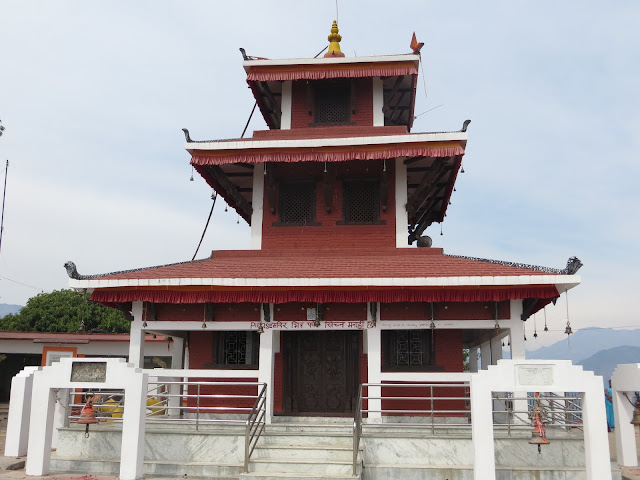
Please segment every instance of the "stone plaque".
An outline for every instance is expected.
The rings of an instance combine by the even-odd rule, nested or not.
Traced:
[[[553,365],[516,365],[516,372],[518,384],[523,385],[553,385]]]
[[[70,381],[75,382],[89,382],[102,383],[106,381],[106,362],[73,362]]]

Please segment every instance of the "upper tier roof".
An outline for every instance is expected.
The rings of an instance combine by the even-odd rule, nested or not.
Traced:
[[[413,123],[416,86],[420,57],[414,54],[368,57],[337,57],[306,59],[289,59],[279,60],[257,59],[248,60],[243,63],[247,75],[247,79],[262,114],[270,129],[280,129],[282,81],[293,80],[319,81],[334,79],[372,78],[379,77],[383,79],[383,110],[386,125],[403,125],[410,129]]]

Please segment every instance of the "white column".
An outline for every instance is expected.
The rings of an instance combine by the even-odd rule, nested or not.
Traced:
[[[491,339],[491,364],[493,365],[497,364],[498,360],[502,359],[502,341],[500,337],[496,336]]]
[[[274,357],[275,352],[279,349],[279,342],[280,332],[273,329],[266,329],[260,336],[259,360],[258,381],[263,382],[267,384],[265,422],[269,425],[272,421],[274,402],[274,368],[275,364]],[[274,305],[269,303],[269,316],[273,321],[274,315]],[[260,307],[260,321],[265,323],[264,310]]]
[[[134,319],[131,323],[130,334],[129,357],[128,361],[136,367],[141,368],[143,367],[144,357],[144,331],[142,326],[143,320],[143,301],[134,301],[132,304],[132,314]]]
[[[384,115],[383,111],[384,101],[383,82],[382,78],[378,77],[373,77],[373,126],[384,126]]]
[[[180,416],[181,397],[177,396],[182,393],[182,386],[178,384],[171,384],[168,389],[170,396],[168,399],[168,405],[170,408],[167,413],[170,416]],[[184,339],[179,337],[174,337],[171,347],[172,361],[171,369],[183,369],[183,361]],[[181,381],[184,379],[177,377],[172,377],[170,381]]]
[[[486,371],[491,362],[491,345],[490,341],[485,341],[480,346],[480,351],[481,369]]]
[[[54,389],[54,393],[56,397],[56,401],[54,409],[54,419],[52,435],[52,448],[57,448],[58,442],[58,429],[68,426],[68,410],[70,395],[70,389],[60,389]]]
[[[484,480],[495,479],[495,458],[493,424],[493,417],[491,413],[492,405],[491,389],[487,386],[485,381],[478,375],[471,376],[470,385],[471,413],[472,423],[472,442],[474,453],[474,480]]]
[[[584,434],[585,464],[587,476],[587,480],[600,480],[611,479],[611,469],[609,445],[606,427],[606,419],[605,406],[603,398],[603,392],[602,377],[593,377],[591,382],[586,383],[582,400],[583,424]]]
[[[273,407],[274,365],[274,337],[281,333],[272,329],[267,329],[260,336],[259,362],[258,381],[263,382],[267,384],[265,422],[269,425],[272,421]]]
[[[256,164],[255,163],[253,173],[252,205],[251,228],[251,234],[250,249],[255,250],[260,250],[262,237],[263,215],[264,191],[264,164]]]
[[[368,375],[368,383],[381,383],[381,331],[379,327],[367,329],[366,331]],[[381,399],[368,400],[368,410],[377,410],[368,414],[368,419],[374,419],[381,420]],[[381,397],[381,387],[368,387],[368,397]]]
[[[396,248],[408,248],[408,215],[406,207],[408,197],[407,188],[407,167],[401,158],[395,158],[395,196]]]
[[[522,300],[510,300],[510,318],[507,322],[501,321],[501,326],[505,327],[509,329],[510,343],[511,359],[518,360],[525,359],[526,355],[525,351],[524,334],[524,323],[521,319],[522,309]]]
[[[281,130],[286,130],[291,129],[292,101],[292,81],[289,80],[282,83],[281,106]]]
[[[623,392],[613,389],[613,401],[615,424],[615,433],[617,453],[617,463],[621,466],[638,466],[637,450],[635,432],[635,426],[630,423],[632,419],[634,409],[630,402],[624,397]],[[633,392],[631,395],[627,394],[630,399],[634,400]]]
[[[477,372],[478,370],[478,348],[477,346],[469,349],[469,371],[472,372]]]
[[[13,377],[11,384],[11,389],[6,434],[4,456],[11,457],[25,456],[27,452],[29,434],[31,406],[33,382],[33,374],[41,367],[26,367],[19,373]]]
[[[146,410],[146,396],[148,388],[148,374],[144,373],[140,376],[128,376],[128,383],[125,387],[125,401],[123,417],[120,469],[119,479],[124,480],[135,480],[143,478]]]
[[[55,393],[46,385],[42,381],[38,382],[37,375],[44,372],[37,372],[34,376],[33,396],[37,401],[32,402],[31,408],[28,447],[28,452],[25,471],[27,476],[43,476],[49,474],[55,398]]]

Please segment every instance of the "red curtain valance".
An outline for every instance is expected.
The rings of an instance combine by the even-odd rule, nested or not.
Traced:
[[[235,153],[226,151],[214,156],[209,152],[205,154],[194,154],[191,161],[192,165],[222,165],[234,163],[259,163],[272,162],[285,163],[313,161],[318,162],[333,162],[355,160],[365,160],[388,159],[400,157],[450,157],[458,155],[464,155],[464,150],[460,145],[450,146],[429,147],[421,146],[400,146],[392,148],[378,149],[352,147],[348,150],[340,150],[336,147],[322,150],[309,149],[292,151],[290,152],[257,150],[251,153],[247,150]]]
[[[547,299],[560,296],[557,288],[551,284],[544,286],[530,286],[509,288],[447,289],[441,288],[419,289],[357,290],[232,290],[206,291],[154,290],[95,290],[91,297],[92,301],[103,303],[116,303],[138,301],[181,304],[188,303],[242,303],[246,302],[261,303],[284,303],[293,302],[342,303],[379,302],[385,303],[402,302],[457,302],[500,301],[512,299],[535,298]]]
[[[412,62],[408,65],[360,64],[329,68],[325,65],[299,65],[291,66],[285,70],[282,66],[274,67],[259,67],[251,70],[247,75],[247,82],[258,81],[314,80],[338,78],[386,77],[390,76],[413,75],[418,75],[418,72]]]

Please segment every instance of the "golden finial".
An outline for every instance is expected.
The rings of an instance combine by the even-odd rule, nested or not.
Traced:
[[[344,53],[341,52],[339,43],[342,38],[340,34],[339,36],[337,22],[338,21],[334,20],[331,29],[331,33],[328,37],[330,44],[327,52],[323,57],[345,57]]]

